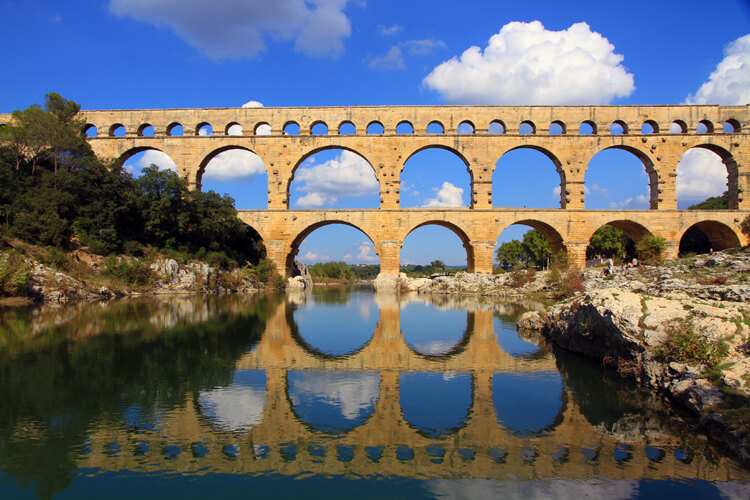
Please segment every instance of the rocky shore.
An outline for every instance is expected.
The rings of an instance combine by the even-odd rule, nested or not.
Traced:
[[[542,312],[535,311],[524,314],[518,322],[518,329],[537,331],[562,348],[598,359],[640,383],[664,392],[696,416],[700,427],[711,436],[721,438],[743,460],[750,461],[750,252],[735,250],[675,261],[662,266],[651,266],[619,271],[605,278],[599,271],[586,271],[585,291]]]

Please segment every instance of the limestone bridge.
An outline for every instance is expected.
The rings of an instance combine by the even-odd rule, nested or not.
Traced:
[[[260,234],[270,259],[288,275],[303,238],[321,226],[337,223],[355,227],[368,236],[380,258],[381,274],[398,274],[400,249],[406,236],[420,226],[434,224],[448,228],[460,238],[466,250],[468,271],[487,273],[492,271],[494,246],[502,230],[515,223],[539,229],[548,239],[553,251],[566,250],[572,263],[583,267],[590,236],[605,223],[622,229],[636,242],[649,233],[666,238],[666,257],[677,257],[680,239],[693,226],[703,231],[715,250],[748,244],[748,238],[739,231],[739,224],[750,212],[750,106],[687,105],[658,106],[539,106],[517,107],[470,106],[417,106],[185,109],[82,111],[90,144],[97,155],[124,160],[144,150],[160,150],[171,157],[191,186],[199,190],[206,165],[218,154],[231,149],[250,150],[263,160],[268,176],[268,210],[238,210],[240,218]],[[360,154],[372,167],[380,187],[379,209],[289,210],[290,185],[300,164],[312,155],[327,149],[342,149]],[[400,176],[408,159],[426,148],[440,148],[454,152],[465,164],[471,179],[471,206],[459,208],[400,208]],[[496,208],[492,206],[492,174],[499,157],[518,148],[529,148],[545,154],[555,165],[560,181],[560,207],[556,209]],[[614,148],[631,152],[641,161],[649,179],[650,210],[594,210],[585,208],[584,179],[589,161],[600,151]],[[677,164],[685,152],[693,148],[707,149],[718,155],[726,167],[730,210],[678,211],[676,193]],[[202,135],[208,125],[212,134]]]

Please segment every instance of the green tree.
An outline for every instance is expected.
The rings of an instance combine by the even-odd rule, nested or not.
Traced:
[[[588,256],[601,255],[605,257],[620,257],[625,254],[628,241],[630,238],[625,232],[611,225],[605,225],[601,227],[591,236],[587,250]]]
[[[523,236],[522,245],[526,254],[527,262],[539,266],[544,266],[552,255],[551,248],[547,239],[541,232],[535,229],[532,229]]]
[[[724,210],[729,208],[729,201],[728,192],[724,192],[721,196],[711,197],[697,204],[688,207],[689,210]]]
[[[496,262],[502,267],[508,267],[506,266],[514,267],[522,261],[527,261],[525,249],[520,241],[514,239],[499,246],[496,252]]]

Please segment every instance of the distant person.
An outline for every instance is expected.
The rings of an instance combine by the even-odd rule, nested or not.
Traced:
[[[632,262],[633,267],[638,267],[638,261],[636,257],[633,257]]]

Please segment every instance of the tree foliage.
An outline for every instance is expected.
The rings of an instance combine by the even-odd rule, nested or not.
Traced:
[[[526,262],[527,260],[525,251],[521,242],[515,239],[508,242],[502,243],[498,248],[495,255],[497,263],[503,268],[514,267],[522,262]]]
[[[729,208],[729,201],[728,192],[724,192],[721,196],[711,197],[697,204],[688,207],[689,210],[725,210]]]
[[[220,262],[257,263],[264,253],[260,237],[237,218],[233,198],[213,192],[190,191],[186,181],[172,171],[162,171],[152,164],[136,179],[116,162],[104,162],[94,155],[82,133],[84,122],[76,117],[81,106],[52,93],[47,95],[44,108],[33,106],[13,112],[11,122],[0,128],[0,213],[5,231],[29,243],[67,248],[75,244],[87,245],[94,253],[107,254],[148,245],[160,249],[170,249],[200,258],[212,255]]]
[[[590,258],[595,255],[599,255],[607,258],[616,257],[621,257],[633,250],[633,243],[630,237],[623,231],[611,225],[605,225],[601,227],[591,236],[587,250],[587,254]]]
[[[544,266],[552,255],[551,248],[547,239],[540,231],[533,229],[524,234],[522,241],[522,244],[528,258],[527,262],[539,266]]]

